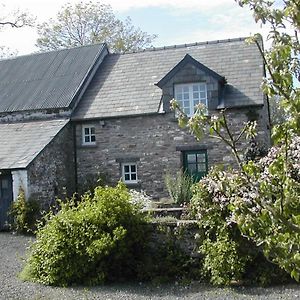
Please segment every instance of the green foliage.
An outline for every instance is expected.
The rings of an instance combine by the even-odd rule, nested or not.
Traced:
[[[172,175],[168,174],[165,177],[165,183],[169,194],[171,198],[174,202],[178,204],[182,204],[189,203],[191,198],[192,198],[192,190],[193,180],[191,176],[187,173],[180,171],[181,172],[177,172],[175,179]]]
[[[224,230],[220,232],[217,232],[217,236],[215,240],[205,239],[203,243],[200,247],[200,251],[204,256],[204,262],[203,269],[206,274],[210,277],[210,282],[216,285],[226,285],[230,284],[234,280],[239,280],[244,272],[247,258],[239,255],[239,246],[237,242],[233,240],[229,237],[229,231],[224,228]]]
[[[33,200],[26,200],[24,190],[20,189],[17,199],[12,204],[10,209],[9,214],[13,219],[11,224],[11,228],[15,231],[19,233],[31,233],[35,231],[36,227],[37,220],[39,216],[40,207],[37,201]]]
[[[37,230],[37,240],[33,243],[27,263],[22,273],[21,278],[49,285],[55,285],[64,286],[76,283],[96,284],[123,278],[127,279],[136,275],[136,267],[138,259],[143,252],[144,242],[144,218],[136,206],[130,203],[129,194],[124,185],[120,183],[115,188],[109,187],[97,187],[92,198],[90,194],[85,194],[81,202],[76,204],[72,202],[61,203],[61,209],[56,215],[50,214],[47,225]]]
[[[272,42],[270,49],[264,51],[261,45],[261,36],[257,34],[250,38],[248,42],[255,42],[259,48],[264,59],[267,71],[266,77],[263,83],[263,90],[271,99],[275,97],[286,115],[290,117],[285,120],[285,126],[276,126],[273,131],[276,143],[281,141],[276,137],[281,136],[282,131],[288,130],[289,134],[300,134],[300,90],[299,86],[300,74],[300,63],[299,59],[300,51],[300,46],[298,34],[300,26],[300,21],[299,17],[300,13],[298,0],[280,1],[279,6],[276,1],[237,0],[241,6],[247,5],[253,12],[256,22],[260,22],[270,28],[269,33],[267,38]]]
[[[234,201],[234,213],[235,219],[242,233],[254,241],[257,245],[261,245],[265,255],[269,260],[277,264],[287,272],[295,279],[299,282],[300,272],[299,248],[300,242],[300,205],[299,201],[300,189],[300,171],[299,167],[300,159],[300,138],[297,137],[292,140],[288,148],[284,145],[281,147],[273,147],[267,156],[261,160],[256,164],[249,164],[244,167],[248,178],[244,177],[245,183],[236,195]]]
[[[288,117],[283,107],[282,108],[282,103],[280,102],[280,98],[274,96],[269,99],[270,112],[271,124],[274,125],[278,125],[282,124],[287,121]]]
[[[285,273],[278,268],[279,267],[268,262],[261,252],[265,249],[263,244],[258,243],[243,230],[241,226],[248,223],[246,221],[249,216],[249,211],[237,212],[237,202],[240,201],[246,205],[250,202],[247,200],[253,196],[247,189],[248,179],[244,174],[238,171],[225,172],[219,168],[215,168],[211,172],[195,186],[195,193],[192,199],[191,206],[193,218],[198,219],[200,240],[199,250],[204,259],[203,268],[204,273],[209,279],[214,284],[220,285],[229,284],[233,281],[250,281],[264,285],[276,282],[277,283],[287,279]],[[271,238],[274,234],[273,227],[267,229]],[[263,228],[263,232],[268,232]],[[245,198],[241,199],[242,194]],[[266,267],[261,268],[262,265]]]
[[[52,19],[38,26],[38,31],[39,37],[37,41],[37,46],[42,50],[54,50],[64,48],[69,48],[77,46],[106,42],[112,51],[117,52],[121,52],[138,50],[151,45],[152,41],[156,38],[156,35],[151,35],[132,25],[131,19],[129,17],[124,21],[117,19],[112,10],[111,6],[103,3],[90,1],[86,3],[80,2],[73,4],[69,3],[62,7],[57,15],[57,19]]]
[[[248,257],[247,253],[244,253],[241,244],[247,244],[246,240],[242,238],[237,228],[231,219],[231,204],[228,197],[233,193],[235,186],[231,182],[235,179],[235,175],[229,174],[217,168],[212,170],[205,178],[201,180],[199,184],[195,185],[194,195],[191,203],[192,216],[198,220],[200,239],[201,243],[199,249],[204,258],[203,270],[204,274],[208,277],[211,283],[218,285],[230,284],[230,282],[240,280],[242,277]]]

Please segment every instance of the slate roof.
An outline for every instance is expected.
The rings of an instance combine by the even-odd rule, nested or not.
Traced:
[[[188,54],[193,58],[226,79],[228,84],[226,88],[225,101],[225,106],[229,107],[249,105],[263,105],[263,97],[260,86],[264,71],[261,57],[256,44],[248,45],[244,42],[244,38],[236,39],[201,43],[152,49],[136,53],[120,54],[108,54],[103,63],[96,73],[90,85],[75,111],[72,118],[76,120],[156,113],[159,109],[162,91],[156,84],[169,72]]]
[[[11,169],[26,168],[31,161],[42,151],[68,122],[70,120],[64,119],[57,119],[53,120],[46,120],[12,123],[0,123],[0,169]]]
[[[0,60],[0,112],[11,112],[33,110],[47,109],[68,108],[89,71],[93,66],[106,45],[100,44],[56,51],[27,55],[5,60]]]

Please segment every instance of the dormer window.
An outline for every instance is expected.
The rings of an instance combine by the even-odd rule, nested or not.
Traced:
[[[204,82],[199,82],[199,83],[177,84],[175,84],[174,89],[174,98],[175,98],[186,115],[189,117],[193,116],[195,112],[195,106],[201,103],[205,105],[207,108],[207,90],[206,83]]]
[[[96,141],[95,128],[94,126],[87,125],[82,127],[82,144],[85,145],[96,145]]]

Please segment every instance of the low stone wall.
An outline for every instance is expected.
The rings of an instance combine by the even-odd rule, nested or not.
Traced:
[[[195,237],[198,231],[198,226],[195,220],[181,220],[180,221],[164,222],[153,222],[148,226],[150,226],[149,231],[151,232],[150,243],[150,247],[155,251],[158,245],[164,246],[168,243],[171,243],[185,254],[191,257],[200,257],[198,250],[197,240]]]

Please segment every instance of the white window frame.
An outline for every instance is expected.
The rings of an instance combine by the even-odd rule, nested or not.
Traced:
[[[95,126],[91,125],[83,125],[82,128],[82,145],[96,145],[96,139],[95,130]],[[87,128],[89,131],[89,132],[87,135],[85,131]],[[89,141],[86,141],[85,138],[88,137],[89,139]],[[95,141],[92,141],[92,137],[94,137]],[[92,129],[94,129],[94,133],[92,133]]]
[[[184,112],[184,101],[189,101],[189,106],[186,108],[189,108],[190,112],[191,113],[187,113],[187,116],[190,117],[194,115],[195,111],[195,106],[199,103],[194,103],[196,102],[203,103],[206,107],[207,108],[208,107],[207,86],[206,82],[191,82],[193,83],[175,84],[174,87],[174,97],[177,101]],[[189,95],[188,99],[179,99],[178,95],[178,93],[179,95],[178,88],[188,88],[188,91],[189,92],[185,93]],[[199,98],[194,98],[193,93],[194,93],[193,88],[197,84],[199,88]],[[201,89],[200,87],[204,87],[205,97],[200,97],[200,93]],[[198,93],[196,90],[195,93]]]
[[[134,184],[138,183],[138,178],[137,163],[135,162],[125,162],[121,164],[122,174],[122,181],[126,184]],[[129,172],[125,172],[125,166],[129,166]],[[131,170],[131,166],[135,166],[135,172],[132,172]],[[129,175],[129,178],[131,179],[127,180],[125,179],[125,175]],[[132,174],[135,174],[136,179],[132,180]]]

